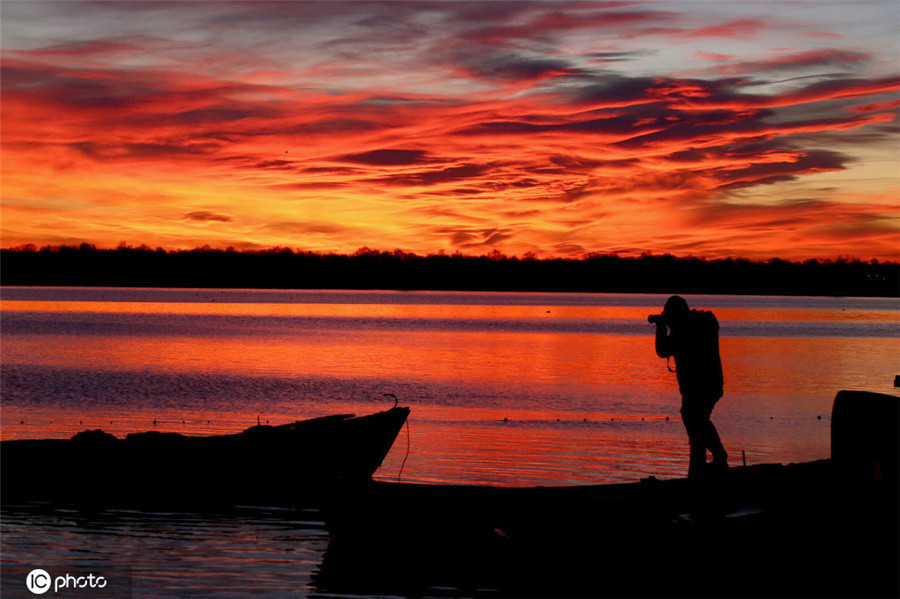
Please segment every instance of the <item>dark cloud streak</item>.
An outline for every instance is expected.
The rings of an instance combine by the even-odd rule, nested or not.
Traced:
[[[221,222],[226,223],[235,221],[235,219],[228,215],[216,213],[209,211],[193,211],[185,214],[184,217],[187,220],[202,222]]]
[[[400,149],[379,149],[366,152],[344,155],[333,159],[337,161],[372,166],[400,166],[420,164],[429,162],[428,152],[422,150]]]

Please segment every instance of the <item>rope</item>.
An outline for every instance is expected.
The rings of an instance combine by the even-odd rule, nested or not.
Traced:
[[[410,439],[409,420],[407,419],[405,423],[405,426],[407,434],[407,440],[406,453],[400,467],[397,477],[397,482],[399,482],[404,468],[410,452]]]
[[[409,421],[407,417],[405,425],[407,435],[406,452],[397,475],[397,482],[399,482],[406,463],[410,453],[410,436]],[[394,400],[394,408],[398,407],[399,399],[394,393],[384,393],[384,397],[392,397]]]

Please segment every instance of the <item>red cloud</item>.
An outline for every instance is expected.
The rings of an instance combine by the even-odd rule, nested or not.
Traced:
[[[735,55],[727,54],[716,53],[704,51],[697,51],[693,55],[704,60],[731,60],[735,58]]]
[[[485,27],[478,27],[464,33],[463,37],[468,41],[496,45],[510,45],[518,41],[539,38],[543,36],[559,35],[570,31],[589,30],[597,33],[612,32],[618,33],[624,28],[645,24],[674,21],[679,18],[677,13],[662,11],[618,11],[592,10],[592,8],[608,8],[604,5],[581,5],[582,10],[572,7],[565,9],[544,12],[537,10],[534,14],[522,15],[515,12],[515,5],[509,4],[513,11],[502,15],[509,20],[516,16],[525,22],[513,24],[502,22]],[[523,8],[529,6],[522,3]]]
[[[89,40],[62,44],[29,50],[19,50],[16,54],[37,59],[44,58],[63,59],[67,58],[78,59],[100,55],[127,53],[137,53],[145,50],[144,48],[134,43],[126,41],[104,40]]]
[[[851,107],[847,110],[854,112],[873,112],[889,110],[900,107],[900,100],[896,100],[892,101],[888,101],[878,102]]]
[[[774,72],[828,68],[829,69],[839,68],[844,69],[849,68],[858,63],[864,63],[871,60],[871,56],[867,53],[834,49],[818,49],[803,52],[781,55],[766,59],[755,61],[744,61],[716,67],[715,71],[722,75],[728,76],[752,74],[766,74]]]
[[[692,41],[757,38],[770,26],[765,18],[747,18],[690,29],[685,13],[641,11],[639,4],[577,2],[555,5],[527,3],[432,3],[425,19],[420,4],[400,3],[383,15],[378,4],[329,5],[231,3],[214,19],[224,32],[239,24],[254,53],[223,47],[193,48],[201,57],[166,51],[153,66],[145,66],[164,40],[116,35],[106,40],[55,43],[30,52],[4,52],[2,99],[4,171],[5,198],[71,198],[72,221],[84,231],[122,230],[105,222],[95,225],[101,210],[76,213],[83,206],[122,204],[123,225],[155,232],[159,214],[184,215],[179,226],[244,243],[300,244],[306,235],[356,247],[396,237],[398,246],[418,241],[428,252],[436,247],[558,251],[627,247],[656,250],[666,243],[715,251],[752,230],[757,247],[776,230],[802,231],[805,241],[847,239],[868,229],[881,248],[895,226],[897,214],[860,192],[858,214],[838,199],[815,205],[772,200],[773,209],[748,199],[810,174],[852,168],[862,142],[876,149],[892,140],[900,77],[826,77],[822,69],[861,70],[881,64],[874,52],[841,48],[740,55],[716,41],[702,51]],[[653,70],[668,61],[666,42],[676,43],[686,56],[731,63],[689,78]],[[255,63],[254,52],[265,53],[268,30],[292,50]],[[20,208],[4,230],[33,230]],[[660,241],[686,214],[703,216],[665,240]],[[322,35],[294,35],[308,20],[326,27]],[[649,34],[670,36],[653,44],[628,41]],[[828,218],[845,218],[853,227],[829,228]],[[189,6],[195,17],[211,10],[204,3]],[[174,56],[193,68],[168,70]],[[185,239],[185,231],[175,231],[167,239]],[[784,72],[794,79],[771,81]]]
[[[741,39],[754,38],[768,28],[768,24],[764,21],[757,19],[742,19],[707,27],[703,27],[688,31],[682,32],[679,36],[690,38],[712,38]]]
[[[862,97],[900,90],[900,77],[889,77],[881,79],[838,79],[819,82],[794,91],[770,95],[758,95],[729,93],[723,89],[721,93],[693,93],[689,98],[677,93],[673,93],[667,98],[681,109],[732,109],[781,107],[829,100]],[[697,89],[696,81],[686,83],[687,89]],[[714,86],[718,88],[720,84],[713,82]],[[710,83],[702,83],[700,88]]]
[[[642,29],[626,30],[619,35],[623,38],[632,39],[647,36],[659,36],[692,40],[709,38],[718,39],[754,39],[769,28],[769,24],[763,20],[757,19],[740,19],[724,23],[710,26],[694,28],[672,27],[663,27],[655,26]]]

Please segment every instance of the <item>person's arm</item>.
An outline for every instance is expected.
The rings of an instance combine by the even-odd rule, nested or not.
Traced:
[[[667,358],[673,354],[667,332],[667,328],[665,324],[657,321],[656,326],[656,333],[655,346],[657,355],[662,358]]]

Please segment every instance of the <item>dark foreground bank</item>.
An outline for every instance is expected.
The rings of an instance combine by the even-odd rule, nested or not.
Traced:
[[[832,423],[832,458],[812,462],[747,466],[709,473],[697,479],[658,480],[651,477],[635,483],[590,486],[513,488],[373,483],[325,507],[331,541],[317,579],[320,589],[342,593],[426,595],[435,590],[452,588],[465,595],[531,597],[896,597],[900,591],[900,527],[898,523],[898,430],[900,397],[842,390],[835,399]]]
[[[289,596],[300,594],[417,597],[770,597],[897,597],[900,592],[900,525],[898,517],[900,397],[844,390],[834,399],[831,458],[794,464],[761,464],[708,473],[698,479],[646,479],[631,483],[561,487],[504,488],[479,485],[434,485],[373,482],[366,476],[328,478],[317,510],[234,505],[209,511],[84,510],[67,502],[64,512],[50,499],[5,511],[0,586],[4,596],[30,596],[24,586],[30,571],[40,566],[55,575],[62,572],[99,573],[119,585],[112,596],[260,595]],[[283,460],[285,476],[293,476],[292,463]],[[155,481],[167,482],[161,468]]]
[[[708,260],[646,255],[635,258],[596,254],[579,259],[546,259],[507,257],[497,252],[488,256],[438,255],[421,256],[401,251],[385,252],[363,249],[351,255],[298,252],[285,248],[257,251],[200,249],[188,251],[122,247],[105,251],[83,243],[80,247],[30,247],[0,250],[0,285],[23,285],[309,289],[361,289],[663,293],[685,293],[885,297],[900,297],[900,264],[851,261],[821,261],[789,262],[775,259],[763,263],[740,259]]]

